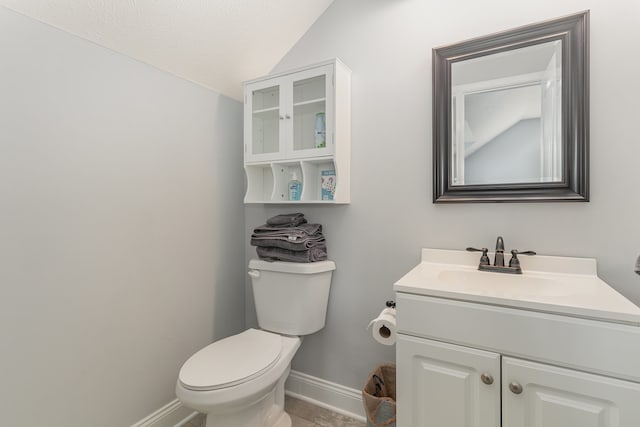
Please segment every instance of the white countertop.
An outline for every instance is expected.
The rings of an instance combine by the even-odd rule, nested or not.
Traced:
[[[565,315],[640,325],[640,308],[631,302],[598,277],[595,259],[545,256],[519,256],[523,274],[513,274],[482,271],[477,270],[480,257],[479,253],[460,251],[433,249],[422,249],[422,261],[413,269],[394,284],[394,291],[533,310]],[[505,264],[508,264],[510,254],[505,254]],[[493,253],[489,257],[493,262]]]

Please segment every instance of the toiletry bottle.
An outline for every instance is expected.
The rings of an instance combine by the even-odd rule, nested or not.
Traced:
[[[291,178],[288,184],[289,192],[289,200],[294,201],[299,201],[301,197],[302,185],[301,181],[297,180],[297,173],[292,171]]]
[[[325,118],[325,112],[321,112],[316,114],[315,125],[315,148],[322,148],[326,147],[326,141]]]

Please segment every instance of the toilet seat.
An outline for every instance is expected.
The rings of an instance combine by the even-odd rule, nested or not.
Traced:
[[[213,343],[194,354],[183,366],[179,374],[179,380],[184,388],[196,391],[205,391],[225,388],[249,381],[260,376],[277,362],[282,350],[282,339],[280,335],[260,330],[249,329],[241,333]]]

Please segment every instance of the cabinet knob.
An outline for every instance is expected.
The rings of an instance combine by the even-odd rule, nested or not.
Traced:
[[[493,384],[494,381],[493,376],[487,373],[483,373],[482,375],[481,373],[481,379],[484,384],[489,385]]]
[[[279,116],[280,121],[281,120],[284,120],[284,116]]]
[[[515,394],[521,394],[523,390],[523,389],[522,385],[517,382],[511,382],[509,385],[509,390]]]
[[[286,114],[285,117],[286,119],[290,119],[292,117],[288,114]]]

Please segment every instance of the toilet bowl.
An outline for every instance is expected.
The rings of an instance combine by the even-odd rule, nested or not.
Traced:
[[[284,383],[289,373],[291,361],[301,343],[301,337],[289,337],[254,329],[250,329],[237,335],[215,342],[192,356],[182,367],[176,387],[176,395],[185,405],[207,415],[207,427],[213,426],[290,427],[292,422],[284,411]]]
[[[302,341],[300,337],[324,328],[331,276],[336,264],[330,261],[305,264],[251,260],[249,266],[260,329],[249,329],[236,335],[214,342],[191,356],[181,368],[176,386],[176,395],[184,405],[207,415],[206,427],[291,427],[291,420],[284,410],[284,385],[290,371],[291,362]]]

